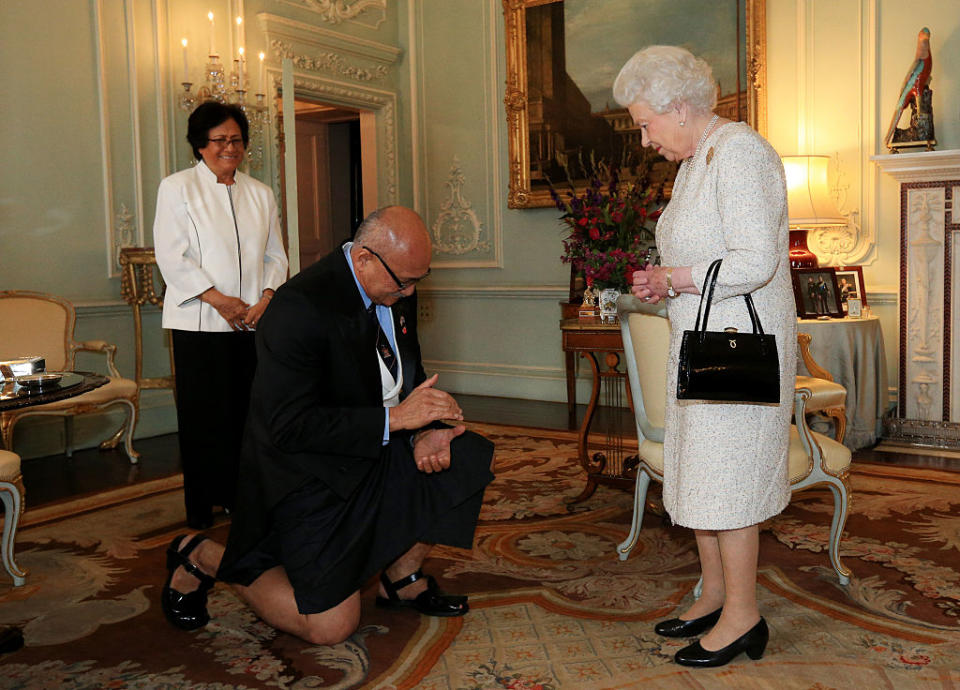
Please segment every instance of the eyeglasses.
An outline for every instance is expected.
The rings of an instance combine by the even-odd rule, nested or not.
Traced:
[[[377,258],[397,285],[399,291],[402,291],[424,279],[430,275],[430,269],[422,276],[404,281],[401,281],[381,256],[375,251],[367,246],[361,247],[366,250]]]
[[[208,142],[223,148],[233,145],[237,147],[244,148],[244,142],[242,137],[229,138],[223,137],[218,137],[216,138],[208,138]]]

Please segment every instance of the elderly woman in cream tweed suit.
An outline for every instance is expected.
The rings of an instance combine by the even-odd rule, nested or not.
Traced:
[[[632,294],[651,303],[666,299],[671,330],[664,450],[664,504],[674,523],[694,529],[702,568],[703,594],[687,611],[656,626],[658,634],[674,637],[706,636],[676,653],[675,662],[689,666],[720,666],[745,651],[754,660],[762,655],[770,633],[756,603],[756,579],[760,522],[782,511],[789,499],[787,463],[795,368],[796,319],[790,276],[786,195],[782,163],[773,148],[746,124],[731,122],[712,113],[717,97],[711,67],[682,48],[653,45],[636,53],[623,67],[614,85],[614,96],[641,129],[643,143],[670,160],[681,161],[671,199],[657,225],[656,240],[663,264],[634,274]],[[716,331],[729,326],[748,331],[751,325],[742,295],[750,292],[765,332],[775,334],[780,358],[781,388],[780,405],[725,404],[675,399],[681,332],[694,328],[706,268],[717,258],[722,259],[709,321]]]

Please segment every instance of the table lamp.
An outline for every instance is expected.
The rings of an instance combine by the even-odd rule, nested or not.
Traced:
[[[788,210],[790,234],[789,243],[789,257],[792,268],[817,268],[819,264],[817,256],[807,248],[807,231],[812,228],[847,225],[847,219],[842,216],[829,190],[827,176],[829,157],[817,155],[781,156],[785,171],[788,197]]]

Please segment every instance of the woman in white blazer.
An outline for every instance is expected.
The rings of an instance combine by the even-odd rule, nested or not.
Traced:
[[[239,453],[256,359],[253,332],[275,289],[286,280],[288,265],[280,233],[277,205],[271,188],[238,170],[249,140],[247,119],[239,107],[210,102],[200,105],[189,117],[187,138],[198,161],[195,166],[166,177],[159,186],[154,231],[155,254],[166,285],[162,325],[172,331],[176,376],[178,427],[188,525],[200,530],[212,526],[214,506],[232,508],[235,496]]]

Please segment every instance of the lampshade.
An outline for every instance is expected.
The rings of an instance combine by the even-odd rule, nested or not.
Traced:
[[[820,227],[836,225],[845,225],[847,221],[841,214],[829,190],[827,178],[829,156],[809,155],[781,156],[785,171],[788,196],[789,227]]]

